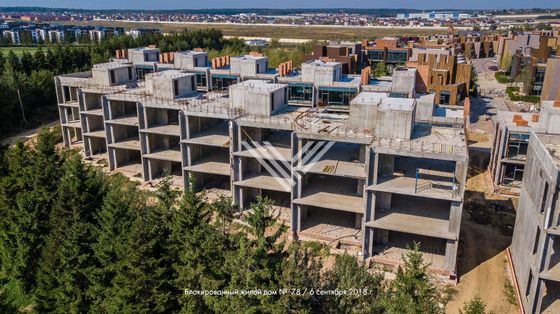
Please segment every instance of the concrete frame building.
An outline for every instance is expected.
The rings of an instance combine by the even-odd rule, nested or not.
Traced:
[[[539,134],[532,131],[528,145],[526,173],[522,181],[520,198],[512,243],[510,250],[518,289],[521,295],[521,305],[526,313],[560,313],[560,260],[559,256],[560,248],[560,206],[558,202],[558,198],[560,191],[560,135]]]
[[[525,165],[527,158],[527,151],[531,132],[542,134],[560,134],[560,105],[558,101],[544,101],[541,105],[541,110],[540,114],[503,111],[498,111],[496,118],[496,132],[489,166],[493,180],[494,187],[499,190],[505,188],[516,195],[519,191],[525,170]]]
[[[293,239],[311,239],[334,243],[338,248],[353,247],[364,257],[391,267],[399,265],[402,254],[416,242],[421,242],[421,251],[435,272],[450,280],[456,279],[456,260],[468,159],[463,120],[429,116],[418,119],[419,102],[415,96],[415,69],[407,70],[383,91],[371,91],[370,83],[342,75],[340,63],[316,61],[304,63],[301,71],[284,76],[269,69],[263,70],[256,64],[268,62],[265,57],[241,58],[243,62],[254,62],[236,68],[234,59],[217,69],[196,66],[193,57],[204,59],[204,54],[185,52],[175,53],[177,64],[153,64],[154,72],[139,76],[138,69],[148,65],[146,53],[159,53],[154,50],[130,49],[127,58],[97,65],[91,71],[59,76],[55,79],[65,146],[83,148],[88,159],[107,159],[110,170],[123,172],[146,181],[157,180],[165,174],[172,174],[174,183],[186,188],[194,177],[198,189],[215,189],[231,197],[243,210],[259,195],[271,198],[278,218],[290,225]],[[350,86],[356,89],[344,106],[321,106],[321,91],[337,92]],[[289,88],[309,83],[312,89],[310,102],[295,103]],[[211,76],[225,74],[236,78],[227,86],[213,86]],[[207,84],[203,89],[197,82],[198,73],[204,73]]]

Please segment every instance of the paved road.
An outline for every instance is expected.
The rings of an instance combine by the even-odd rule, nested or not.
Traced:
[[[507,100],[500,95],[505,95],[506,84],[499,83],[495,79],[495,72],[489,68],[493,65],[492,58],[485,58],[473,60],[473,65],[478,74],[479,96],[471,99],[470,130],[479,130],[488,133],[493,133],[493,129],[494,127],[492,121],[486,119],[489,117],[495,116],[498,110],[503,110],[507,111],[511,110]]]

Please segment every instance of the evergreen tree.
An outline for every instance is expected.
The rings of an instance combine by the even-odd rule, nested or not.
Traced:
[[[303,294],[292,293],[291,289],[297,288],[309,291],[318,289],[321,284],[321,269],[323,266],[321,259],[320,251],[314,247],[303,242],[293,242],[288,249],[289,255],[282,262],[282,271],[278,279],[280,291],[287,291],[287,293],[281,294],[278,299],[276,308],[281,313],[316,313],[320,311],[324,303],[318,295],[309,293]]]
[[[332,268],[324,274],[323,279],[322,290],[328,290],[351,291],[351,289],[362,289],[356,293],[350,293],[324,297],[324,308],[327,313],[383,313],[384,310],[380,296],[382,295],[381,287],[383,278],[381,274],[376,272],[371,273],[365,268],[363,264],[359,263],[355,257],[346,254],[337,256],[334,264]]]
[[[113,313],[123,312],[126,307],[132,305],[129,294],[135,290],[125,291],[131,288],[132,278],[121,278],[128,273],[130,268],[140,261],[135,259],[135,253],[130,250],[130,236],[136,213],[142,210],[143,202],[138,191],[132,183],[122,176],[112,176],[109,181],[107,192],[100,210],[95,217],[97,221],[93,231],[95,241],[92,246],[96,264],[91,274],[91,280],[92,284],[89,288],[89,294],[93,300],[93,307],[101,312]]]
[[[54,311],[64,313],[86,312],[91,307],[91,300],[87,293],[90,285],[91,269],[94,265],[92,246],[94,239],[92,229],[96,210],[100,207],[105,191],[103,176],[100,171],[83,164],[79,155],[73,155],[63,164],[63,174],[58,185],[57,195],[49,219],[51,231],[46,239],[46,244],[42,253],[42,262],[37,281],[38,287],[36,293],[38,299],[37,306],[39,311]]]
[[[414,248],[403,256],[403,266],[398,269],[396,274],[396,278],[389,283],[385,305],[387,313],[443,313],[445,303],[441,292],[430,280],[428,272],[429,264],[424,263],[421,255],[419,244],[415,244]]]
[[[57,133],[42,129],[39,133],[38,139],[34,149],[29,149],[20,142],[6,154],[4,161],[6,166],[5,173],[0,179],[0,213],[3,218],[0,222],[0,254],[2,270],[0,279],[5,286],[5,296],[9,303],[18,307],[32,301],[32,293],[35,288],[35,278],[39,265],[39,254],[44,242],[43,238],[48,232],[47,220],[56,190],[57,179],[60,174],[61,159],[54,148],[58,138]]]
[[[278,226],[270,235],[266,235],[266,229],[276,227],[271,211],[272,202],[266,198],[258,197],[256,202],[251,205],[246,221],[248,236],[240,236],[238,240],[239,249],[230,251],[226,257],[224,267],[229,275],[226,290],[253,290],[257,289],[268,290],[277,290],[279,286],[279,280],[282,269],[282,262],[286,255],[284,251],[284,241],[279,241],[280,237],[285,230],[285,225]],[[251,295],[249,296],[232,296],[222,303],[217,312],[251,312],[268,311],[276,305],[277,296],[265,295]]]
[[[463,308],[458,312],[461,314],[489,314],[492,312],[487,312],[486,307],[486,305],[478,295],[469,301],[464,303]]]
[[[8,66],[15,71],[21,71],[22,67],[21,66],[20,60],[15,53],[11,50],[8,53],[5,63],[6,64],[5,67]]]
[[[197,194],[194,190],[194,184],[190,184],[190,188],[186,190],[178,207],[173,213],[171,241],[172,241],[172,254],[178,258],[173,265],[177,277],[174,285],[180,289],[197,290],[209,290],[218,289],[223,282],[223,274],[221,268],[224,262],[224,250],[227,246],[224,237],[210,225],[211,213],[209,204],[204,200],[203,195]],[[202,296],[182,294],[179,300],[184,313],[200,312],[206,312],[210,309]]]

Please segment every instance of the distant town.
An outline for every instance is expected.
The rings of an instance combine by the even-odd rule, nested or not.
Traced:
[[[560,9],[480,10],[330,9],[242,9],[146,11],[58,9],[14,7],[0,9],[0,263],[0,313],[354,313],[507,314],[560,313]]]

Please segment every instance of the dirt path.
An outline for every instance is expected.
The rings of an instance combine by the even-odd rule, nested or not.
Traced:
[[[446,313],[458,314],[464,303],[478,295],[487,305],[487,310],[497,314],[504,313],[518,313],[518,308],[507,300],[505,286],[507,281],[511,282],[505,250],[511,243],[511,230],[507,227],[512,225],[513,211],[516,201],[492,193],[490,174],[486,171],[482,173],[472,173],[466,184],[467,191],[465,197],[465,208],[462,221],[460,237],[461,241],[458,262],[459,283],[455,288],[457,292],[453,299],[447,304]],[[499,211],[494,210],[491,204],[498,204],[502,207]]]
[[[456,287],[457,293],[454,298],[448,305],[446,309],[446,313],[458,313],[464,303],[479,295],[487,305],[487,310],[492,311],[497,314],[504,313],[518,313],[517,307],[509,303],[506,297],[504,287],[509,277],[507,271],[508,264],[506,259],[505,248],[509,245],[511,238],[503,235],[489,227],[466,221],[462,227],[462,238],[464,242],[463,249],[459,263],[459,272],[461,275],[459,283]]]
[[[61,123],[57,120],[41,126],[36,128],[27,130],[10,137],[7,138],[1,141],[1,144],[5,144],[12,145],[16,143],[18,139],[22,139],[24,142],[37,136],[38,131],[43,127],[50,128],[54,127],[60,124]]]

